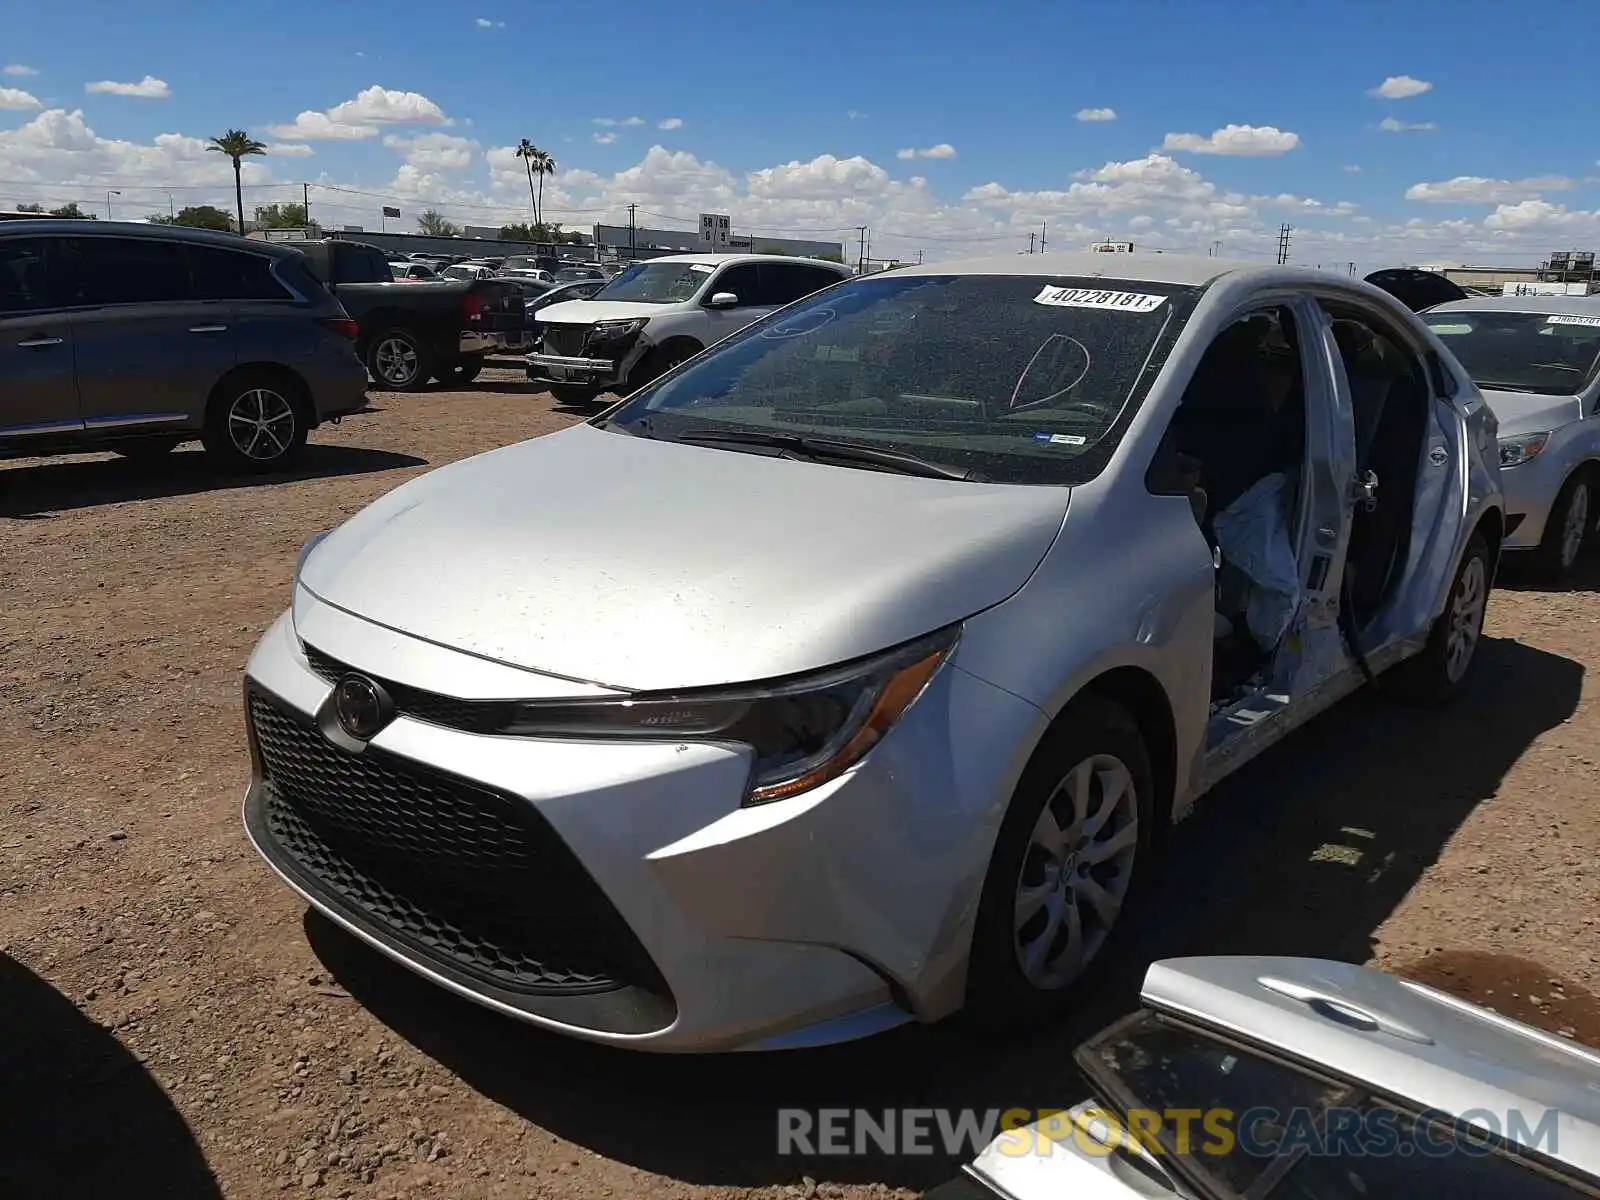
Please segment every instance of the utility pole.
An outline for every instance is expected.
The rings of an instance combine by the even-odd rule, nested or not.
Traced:
[[[1030,231],[1029,238],[1029,245],[1027,253],[1031,255],[1031,254],[1035,253],[1036,235]]]
[[[1216,257],[1220,257],[1223,245],[1222,240],[1218,239],[1212,242],[1210,256]]]
[[[1039,250],[1040,254],[1045,254],[1046,239],[1045,234],[1047,225],[1042,222],[1039,243]]]
[[[1278,244],[1277,261],[1278,265],[1285,265],[1288,261],[1289,256],[1290,238],[1293,229],[1289,224],[1285,223],[1280,225]]]
[[[1347,262],[1347,275],[1353,278],[1356,272],[1356,264],[1353,262]]]
[[[309,205],[309,183],[302,183],[303,195],[303,210],[308,228],[311,224]]]
[[[867,226],[856,227],[858,234],[858,264],[857,275],[863,274],[866,260],[866,244]]]
[[[917,252],[917,259],[918,265],[923,265],[923,250],[919,249]]]
[[[628,206],[629,216],[629,227],[630,239],[629,244],[630,262],[636,261],[637,256],[636,235],[636,216],[637,204],[631,202]]]

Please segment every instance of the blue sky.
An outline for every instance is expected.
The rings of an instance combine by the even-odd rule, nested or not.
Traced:
[[[1530,261],[1557,247],[1589,248],[1600,239],[1591,75],[1581,51],[1600,31],[1600,3],[1557,0],[1515,10],[1492,3],[1374,0],[1008,4],[814,3],[676,8],[624,2],[534,9],[475,0],[461,9],[403,0],[359,8],[285,0],[267,10],[155,9],[89,0],[5,25],[0,61],[0,200],[76,200],[120,217],[228,198],[229,171],[196,140],[240,126],[283,150],[250,165],[248,204],[291,199],[310,181],[313,209],[330,222],[374,225],[385,200],[412,215],[428,206],[475,225],[528,217],[527,187],[507,149],[525,136],[554,153],[561,170],[547,184],[547,215],[572,225],[621,220],[632,201],[656,224],[690,223],[699,211],[730,211],[737,230],[823,236],[870,224],[875,254],[1025,249],[1028,230],[1048,222],[1052,247],[1073,248],[1102,234],[1152,246],[1270,257],[1280,221],[1294,224],[1297,262]]]

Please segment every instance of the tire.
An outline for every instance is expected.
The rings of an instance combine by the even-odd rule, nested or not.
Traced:
[[[209,402],[201,438],[208,455],[221,469],[238,473],[263,473],[288,468],[298,459],[306,443],[308,431],[304,393],[295,380],[275,371],[248,371],[223,382]]]
[[[650,351],[637,363],[620,391],[624,396],[643,388],[679,364],[699,353],[701,347],[693,343],[681,341],[658,347]]]
[[[446,362],[434,370],[434,376],[439,382],[448,386],[456,386],[469,384],[476,379],[484,368],[484,359],[480,356]]]
[[[365,357],[367,367],[379,389],[398,392],[416,392],[425,389],[434,371],[434,355],[418,336],[406,328],[394,327],[377,332],[370,340]]]
[[[1444,610],[1431,629],[1426,646],[1419,654],[1395,667],[1388,675],[1392,693],[1405,702],[1428,707],[1441,707],[1456,697],[1464,687],[1479,643],[1494,568],[1487,542],[1480,533],[1473,533],[1463,553]]]
[[[181,439],[171,438],[141,438],[113,443],[108,447],[112,452],[122,457],[135,462],[152,462],[163,458],[179,445]]]
[[[1539,574],[1551,582],[1564,582],[1571,576],[1583,550],[1585,542],[1595,523],[1596,499],[1593,474],[1581,468],[1567,480],[1552,507],[1541,542],[1531,556]]]
[[[1000,828],[983,887],[968,970],[968,1006],[981,1024],[1012,1029],[1019,1020],[1056,1015],[1070,1003],[1078,988],[1107,957],[1125,923],[1118,921],[1150,873],[1155,817],[1154,779],[1147,748],[1134,720],[1119,705],[1086,695],[1065,708],[1025,769]],[[1099,829],[1076,839],[1067,827],[1081,804]],[[1086,849],[1105,854],[1113,846],[1116,853],[1099,861],[1082,857]],[[1031,970],[1023,964],[1031,957],[1038,964]]]
[[[551,384],[548,389],[558,405],[570,406],[582,406],[594,402],[602,393],[596,389],[573,385]]]

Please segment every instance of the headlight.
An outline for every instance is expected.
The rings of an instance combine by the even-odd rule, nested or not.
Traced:
[[[304,543],[299,550],[293,573],[292,580],[298,582],[303,566],[311,553],[319,543],[327,537],[333,531],[329,530],[318,533]]]
[[[1499,439],[1500,467],[1511,467],[1525,463],[1533,459],[1543,450],[1549,439],[1549,433],[1539,433],[1529,435]]]
[[[648,324],[648,318],[638,318],[626,320],[603,321],[593,324],[590,337],[595,340],[609,340],[637,334]]]
[[[954,626],[881,655],[823,672],[771,685],[668,695],[641,695],[618,700],[533,702],[519,706],[514,722],[501,732],[534,736],[720,742],[749,746],[755,754],[745,804],[759,804],[799,794],[843,774],[879,742],[917,698],[953,650],[960,630]]]

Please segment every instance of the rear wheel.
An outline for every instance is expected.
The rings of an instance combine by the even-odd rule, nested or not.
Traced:
[[[154,461],[165,457],[180,443],[180,439],[172,438],[141,438],[113,443],[109,448],[114,453],[124,458],[137,462]]]
[[[402,392],[417,392],[426,386],[434,370],[432,354],[418,336],[408,329],[392,328],[376,333],[369,344],[366,357],[367,368],[381,389]]]
[[[305,446],[308,430],[301,390],[295,381],[276,372],[245,372],[219,386],[208,407],[201,439],[207,452],[217,464],[227,470],[257,473],[282,469],[294,463]]]
[[[1000,1024],[1056,1012],[1069,1002],[1078,983],[1106,954],[1136,887],[1147,875],[1155,816],[1154,779],[1147,749],[1135,722],[1122,707],[1095,697],[1082,697],[1065,710],[1026,768],[996,840],[980,903],[968,976],[968,1000],[980,1019]]]
[[[1444,611],[1434,624],[1423,652],[1393,668],[1391,679],[1394,693],[1401,699],[1428,706],[1441,706],[1454,698],[1464,686],[1482,634],[1493,565],[1488,545],[1481,534],[1475,532],[1465,548]]]
[[[481,356],[451,361],[441,365],[434,373],[436,379],[441,383],[448,385],[466,385],[476,379],[483,369],[484,361]]]
[[[1575,474],[1565,483],[1547,519],[1543,537],[1534,554],[1540,573],[1550,580],[1563,581],[1572,574],[1594,524],[1595,500],[1592,475],[1586,470]]]

